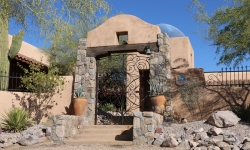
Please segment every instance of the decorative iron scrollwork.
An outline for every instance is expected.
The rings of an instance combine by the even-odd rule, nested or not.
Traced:
[[[140,70],[144,70],[149,69],[149,56],[145,55],[138,55],[138,53],[124,53],[122,54],[111,54],[111,56],[101,58],[98,62],[97,100],[97,114],[96,118],[97,120],[97,124],[132,124],[133,120],[133,110],[139,109],[140,105],[140,101],[144,99],[140,95],[140,90],[144,89],[140,85],[140,80],[143,76],[140,75]]]

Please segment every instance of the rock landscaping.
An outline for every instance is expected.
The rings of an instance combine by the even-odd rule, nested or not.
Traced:
[[[140,146],[140,144],[147,145],[151,145],[151,143],[154,147],[165,147],[177,149],[198,150],[250,150],[250,123],[239,122],[240,119],[233,113],[228,111],[220,111],[213,114],[205,121],[198,121],[188,122],[186,119],[180,123],[174,123],[160,122],[163,120],[162,116],[151,112],[139,112],[134,114],[135,119],[134,122],[134,140],[135,146]],[[47,127],[43,125],[35,125],[25,130],[20,133],[8,133],[2,132],[0,135],[0,148],[4,148],[8,147],[12,145],[17,145],[28,146],[40,143],[47,141],[53,141],[52,134],[53,136],[53,131],[51,127]],[[56,125],[62,120],[63,115],[60,117],[56,116],[53,118],[57,118]],[[149,132],[153,137],[149,136]],[[72,123],[71,121],[72,126],[76,126]],[[73,128],[68,128],[71,130]],[[219,121],[219,125],[217,124]]]
[[[42,125],[35,125],[20,133],[8,133],[2,132],[0,135],[0,148],[3,148],[8,147],[14,144],[19,144],[25,146],[27,146],[35,144],[44,142],[50,139],[50,135],[49,131],[46,126]]]
[[[213,114],[209,117],[207,121],[198,121],[179,124],[177,123],[170,124],[164,123],[155,130],[155,139],[153,145],[157,146],[166,147],[177,147],[181,144],[184,145],[185,149],[198,150],[250,150],[250,123],[237,122],[240,120],[235,114],[230,111],[221,111]]]

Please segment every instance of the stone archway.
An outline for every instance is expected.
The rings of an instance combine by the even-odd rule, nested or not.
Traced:
[[[149,59],[149,64],[150,80],[154,80],[154,78],[158,75],[164,76],[170,81],[171,69],[169,38],[166,33],[160,33],[157,26],[152,25],[148,24],[136,17],[129,15],[119,15],[112,18],[107,21],[102,25],[88,33],[88,41],[85,39],[80,39],[79,44],[77,56],[77,64],[76,69],[74,89],[76,89],[80,86],[82,86],[85,96],[88,100],[89,106],[86,116],[89,124],[95,124],[95,118],[97,102],[97,93],[96,89],[97,73],[96,59],[99,57],[104,56],[111,52],[127,52],[125,53],[134,52],[145,53],[145,47],[148,46],[148,43],[151,39],[150,45],[151,53]],[[114,39],[117,38],[115,33],[119,31],[126,31],[128,34],[128,38],[127,45],[114,45]],[[171,89],[171,83],[167,81],[164,83],[162,83],[162,87],[166,93],[170,93]],[[99,33],[98,38],[94,38],[98,35],[94,35],[100,31],[110,31],[106,34]],[[98,44],[98,39],[102,39],[107,42],[99,42]],[[118,21],[123,17],[123,23]],[[124,20],[127,21],[126,26],[124,26]],[[169,117],[172,113],[166,113]],[[170,97],[168,97],[168,102],[170,102]],[[113,24],[117,25],[114,29]],[[141,33],[142,37],[137,33]]]

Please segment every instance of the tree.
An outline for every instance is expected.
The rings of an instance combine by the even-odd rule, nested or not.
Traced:
[[[83,12],[76,12],[74,17],[69,16],[69,21],[64,22],[56,21],[55,29],[56,29],[55,33],[51,34],[47,34],[46,39],[48,41],[52,41],[52,43],[46,50],[50,55],[50,61],[54,62],[57,67],[59,68],[62,75],[70,75],[74,74],[76,62],[78,45],[78,40],[81,38],[86,38],[88,31],[98,26],[102,23],[107,20],[107,16],[106,16],[110,9],[108,4],[103,0],[93,0],[93,2],[89,1],[81,1],[81,5],[77,4],[79,3],[74,4],[79,6],[75,6],[71,4],[73,6],[67,6],[67,8],[74,10],[78,7],[86,6],[82,8],[81,7],[80,11],[85,10],[84,14],[80,14]],[[96,13],[99,9],[103,9],[105,13],[105,16],[96,17]]]
[[[35,34],[39,33],[41,37],[43,37],[47,45],[51,45],[51,37],[55,37],[54,36],[57,30],[61,31],[62,35],[70,35],[63,41],[69,41],[69,42],[78,40],[79,33],[83,35],[83,32],[78,31],[86,31],[90,29],[100,20],[97,16],[97,12],[103,12],[105,13],[109,11],[109,7],[108,3],[103,0],[0,0],[0,17],[1,37],[0,48],[1,46],[0,61],[3,65],[1,71],[6,73],[7,77],[9,73],[8,52],[9,52],[8,47],[8,32],[11,25],[15,25],[14,26],[24,30],[30,34],[31,32]],[[68,49],[64,48],[71,52],[75,47]],[[66,45],[71,45],[66,42],[65,46]],[[8,83],[5,83],[5,89],[6,87]],[[5,81],[1,81],[1,85]],[[21,31],[20,35],[24,34]],[[58,40],[62,40],[59,37]]]
[[[191,0],[195,6],[196,10],[194,17],[197,22],[206,24],[205,39],[211,41],[213,45],[217,46],[216,54],[221,56],[220,57],[218,64],[223,64],[228,65],[232,64],[235,66],[239,65],[241,62],[246,61],[250,59],[250,18],[249,14],[250,2],[249,0],[227,0],[227,5],[221,7],[216,10],[211,16],[207,13],[205,9],[205,5],[201,4],[199,0]]]

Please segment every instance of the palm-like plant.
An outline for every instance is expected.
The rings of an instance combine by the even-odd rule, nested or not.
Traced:
[[[10,132],[18,132],[22,131],[27,127],[32,125],[33,123],[32,119],[28,116],[30,116],[28,111],[25,110],[20,108],[15,108],[7,111],[6,110],[4,116],[3,114],[1,119],[2,123],[2,128]]]

